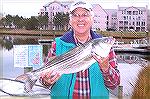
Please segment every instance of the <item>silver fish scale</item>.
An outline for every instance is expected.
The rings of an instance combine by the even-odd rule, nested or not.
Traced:
[[[57,61],[57,63],[53,62],[56,64],[51,64],[50,62],[50,65],[48,67],[50,66],[52,70],[63,73],[67,74],[69,73],[73,73],[69,71],[73,71],[75,70],[77,72],[81,70],[79,69],[81,65],[84,65],[80,63],[83,62],[84,62],[85,59],[89,57],[87,56],[90,56],[91,52],[90,51],[88,51],[92,49],[87,46],[80,45],[82,46],[79,46],[73,49],[68,53],[65,54],[64,57],[61,58],[61,56],[57,59],[61,59],[61,61],[56,59],[55,61]],[[91,44],[92,43],[88,43],[87,45]],[[85,50],[86,49],[88,50]],[[79,70],[76,70],[77,69]]]

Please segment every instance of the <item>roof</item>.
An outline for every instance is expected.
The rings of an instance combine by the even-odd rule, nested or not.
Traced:
[[[146,7],[137,7],[131,6],[129,7],[118,7],[118,10],[126,10],[130,8],[134,8],[138,10],[145,11],[146,9]]]

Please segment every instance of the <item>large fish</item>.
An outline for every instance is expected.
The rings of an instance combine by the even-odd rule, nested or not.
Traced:
[[[113,45],[115,41],[116,40],[112,37],[102,37],[104,38],[99,38],[91,40],[83,44],[81,44],[75,47],[69,51],[61,55],[56,57],[52,60],[46,63],[45,66],[43,66],[40,68],[28,73],[24,74],[18,77],[24,77],[26,79],[24,83],[24,90],[26,93],[25,95],[29,95],[28,94],[26,94],[31,92],[33,87],[35,84],[35,83],[39,78],[41,74],[41,73],[46,72],[52,71],[56,72],[60,74],[66,74],[75,73],[80,71],[85,70],[91,66],[92,64],[96,62],[96,61],[93,57],[93,55],[96,55],[98,58],[103,57],[107,57],[109,53],[111,48]],[[3,87],[1,90],[2,90],[5,88]]]

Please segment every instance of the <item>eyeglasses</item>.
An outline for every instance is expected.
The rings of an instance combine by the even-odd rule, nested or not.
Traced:
[[[71,16],[73,18],[78,18],[83,17],[81,18],[86,18],[91,16],[91,14],[85,13],[81,15],[74,13],[72,13]]]

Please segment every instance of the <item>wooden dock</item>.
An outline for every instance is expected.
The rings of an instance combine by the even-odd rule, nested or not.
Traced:
[[[130,53],[145,53],[150,54],[150,50],[146,49],[132,48],[128,48],[124,47],[126,48],[114,48],[115,52],[119,52]]]

